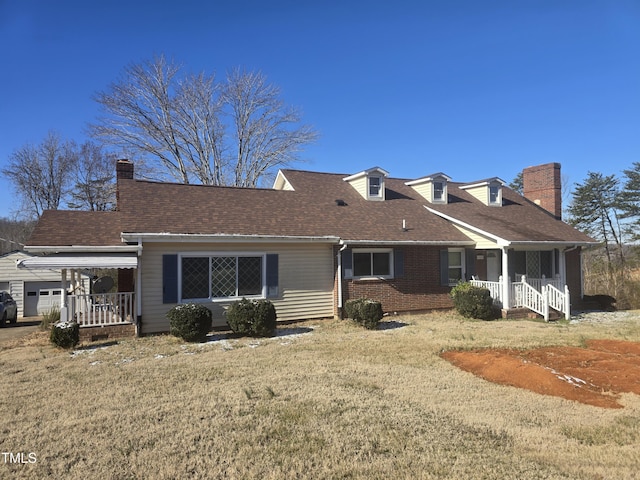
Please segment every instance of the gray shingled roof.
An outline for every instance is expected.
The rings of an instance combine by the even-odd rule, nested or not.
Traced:
[[[505,187],[503,193],[504,207],[486,207],[455,184],[449,183],[450,204],[444,205],[430,205],[402,179],[386,178],[386,201],[367,201],[349,184],[342,180],[349,174],[333,174],[284,169],[283,173],[295,191],[175,184],[133,180],[119,180],[120,212],[48,211],[41,217],[28,245],[121,245],[121,233],[220,234],[235,235],[296,236],[335,236],[347,241],[459,243],[469,241],[452,223],[426,210],[426,206],[510,241],[527,241],[590,242],[590,238],[550,215],[535,205]],[[338,206],[335,200],[343,200],[346,205]],[[408,230],[401,228],[404,219]]]

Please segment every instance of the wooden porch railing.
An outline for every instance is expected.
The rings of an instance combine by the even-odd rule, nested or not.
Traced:
[[[69,318],[73,319],[78,322],[81,327],[88,326],[100,326],[129,323],[133,323],[134,315],[134,295],[132,291],[125,293],[91,294],[83,294],[69,295],[67,298],[69,313]]]

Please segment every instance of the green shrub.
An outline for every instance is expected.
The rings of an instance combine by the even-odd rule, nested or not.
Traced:
[[[359,317],[359,313],[360,305],[364,299],[353,299],[351,300],[347,300],[344,304],[344,316],[351,319],[355,320]]]
[[[344,311],[346,316],[361,324],[368,329],[377,329],[378,323],[384,316],[381,303],[370,299],[356,299],[354,300],[348,300],[345,302]]]
[[[187,341],[192,342],[205,340],[207,333],[211,330],[212,324],[212,313],[205,305],[189,303],[191,304],[182,304],[172,308],[167,314],[170,324],[170,333]]]
[[[67,349],[74,347],[79,343],[79,324],[75,322],[60,322],[53,324],[50,335],[50,341],[59,347]]]
[[[43,315],[43,319],[40,325],[40,330],[46,330],[50,329],[52,325],[60,321],[60,309],[54,306],[47,312]]]
[[[268,336],[272,335],[276,328],[276,323],[277,317],[274,305],[269,300],[248,300],[244,298],[242,300],[232,303],[229,307],[226,313],[228,325],[234,333],[242,335],[259,336]]]
[[[497,318],[497,309],[493,304],[493,300],[488,289],[477,287],[468,282],[461,282],[452,289],[451,294],[455,308],[462,315],[469,318],[473,318],[485,320],[491,320]]]

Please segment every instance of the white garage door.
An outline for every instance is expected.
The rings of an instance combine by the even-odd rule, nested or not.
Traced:
[[[30,316],[41,315],[49,311],[54,307],[60,307],[61,289],[59,282],[25,282],[25,291],[24,316]]]

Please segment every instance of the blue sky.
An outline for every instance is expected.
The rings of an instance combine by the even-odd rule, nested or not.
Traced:
[[[187,70],[221,74],[236,66],[260,71],[281,88],[285,102],[302,108],[305,122],[315,126],[321,138],[303,154],[308,161],[295,168],[352,174],[373,166],[385,168],[393,177],[416,178],[441,170],[458,182],[498,176],[509,182],[526,166],[560,161],[563,175],[570,183],[581,182],[589,170],[616,175],[640,159],[640,3],[634,0],[443,1],[272,1],[234,0],[163,2],[151,1],[0,0],[0,168],[4,167],[11,153],[27,143],[39,143],[50,129],[79,142],[86,140],[86,123],[94,120],[99,111],[91,96],[117,79],[125,65],[146,60],[162,53],[184,64]],[[9,183],[0,178],[0,216],[10,216],[16,208]]]

